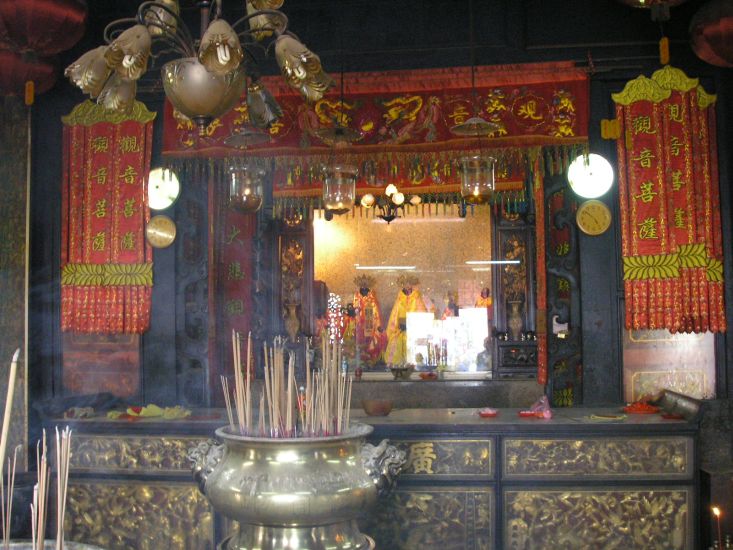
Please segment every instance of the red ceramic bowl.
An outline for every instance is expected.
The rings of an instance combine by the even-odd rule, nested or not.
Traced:
[[[362,402],[362,407],[368,416],[387,416],[391,412],[393,404],[392,400],[368,399],[364,399]]]

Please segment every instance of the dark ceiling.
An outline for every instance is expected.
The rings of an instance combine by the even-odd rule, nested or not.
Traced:
[[[283,10],[290,19],[290,30],[319,55],[328,71],[336,72],[343,68],[348,71],[437,67],[470,64],[469,31],[469,0],[285,0]],[[473,0],[475,25],[475,56],[478,64],[499,64],[561,59],[573,59],[586,65],[591,58],[595,69],[600,71],[615,68],[641,69],[657,60],[657,43],[663,27],[651,19],[649,10],[635,9],[614,0]],[[90,4],[89,29],[83,42],[64,58],[67,62],[87,49],[102,43],[102,31],[105,25],[116,18],[133,16],[138,5],[138,1],[92,0]],[[692,58],[687,33],[688,22],[705,0],[689,0],[681,6],[671,8],[671,20],[663,25],[664,32],[671,37],[673,64],[676,56],[688,63]],[[225,19],[232,21],[244,14],[244,1],[224,0]],[[197,34],[197,7],[193,0],[182,0],[182,9]],[[263,68],[265,72],[277,72],[274,61]]]

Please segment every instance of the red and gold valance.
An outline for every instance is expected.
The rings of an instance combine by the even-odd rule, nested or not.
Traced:
[[[623,135],[617,142],[619,165],[619,187],[627,329],[667,329],[673,332],[723,332],[726,326],[723,298],[722,250],[715,127],[715,97],[706,93],[697,80],[688,77],[680,70],[667,65],[648,78],[641,76],[627,84],[623,91],[613,95]]]
[[[62,330],[91,333],[142,333],[148,328],[152,282],[152,251],[145,239],[144,232],[149,216],[147,203],[146,184],[151,152],[154,115],[138,102],[129,117],[117,116],[86,100],[64,118],[64,140],[62,198],[62,246],[61,257],[62,279]]]
[[[357,165],[360,169],[359,188],[369,188],[387,181],[410,187],[410,193],[453,193],[459,189],[454,158],[469,152],[489,152],[497,158],[497,175],[499,190],[522,190],[530,164],[525,153],[528,147],[573,145],[587,142],[588,114],[588,82],[586,73],[569,62],[518,65],[476,67],[476,94],[471,90],[471,68],[461,68],[345,74],[343,102],[337,90],[314,104],[306,104],[285,85],[281,78],[267,78],[265,84],[274,94],[284,113],[280,120],[269,130],[270,141],[247,149],[246,156],[266,158],[274,162],[274,197],[315,197],[321,193],[320,167],[334,158]],[[221,158],[241,156],[245,153],[225,145],[226,138],[244,128],[248,121],[247,105],[243,101],[229,113],[211,123],[202,137],[190,121],[177,115],[170,104],[166,103],[165,118],[164,155],[169,158]],[[474,115],[475,109],[483,117],[497,125],[497,131],[480,141],[451,135],[450,128]],[[318,137],[318,130],[334,126],[334,120],[340,120],[363,134],[359,141],[345,148],[338,148]]]

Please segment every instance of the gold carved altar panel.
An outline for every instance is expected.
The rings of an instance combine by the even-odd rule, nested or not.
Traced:
[[[575,477],[620,477],[654,479],[692,479],[692,470],[694,443],[691,437],[669,437],[562,439],[508,438],[504,440],[503,451],[504,479],[543,479]]]
[[[121,472],[178,473],[182,472],[190,473],[191,466],[187,458],[188,450],[208,438],[203,437],[119,436],[115,437],[75,434],[72,439],[71,472],[98,471],[102,470],[106,473]]]
[[[109,550],[214,550],[213,512],[207,500],[193,484],[126,481],[91,481],[87,483],[76,481],[69,482],[65,531],[66,540],[93,544]]]
[[[504,548],[508,550],[528,550],[554,548],[567,550],[582,549],[641,549],[660,548],[693,549],[694,488],[661,488],[595,488],[591,490],[507,490],[504,494]]]
[[[406,453],[407,463],[400,476],[409,478],[415,477],[467,476],[488,479],[494,478],[494,459],[493,440],[439,440],[425,441],[394,440],[390,442]]]
[[[379,550],[408,550],[429,549],[452,550],[490,550],[493,546],[494,493],[492,488],[440,488],[432,487],[424,489],[399,489],[389,497],[361,527],[363,531],[374,539]]]

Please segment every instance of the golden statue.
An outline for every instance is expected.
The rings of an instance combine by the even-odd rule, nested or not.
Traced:
[[[400,288],[387,324],[387,345],[385,353],[385,360],[388,365],[398,366],[404,364],[406,359],[406,321],[407,313],[414,312],[426,312],[427,308],[420,292],[416,287],[420,283],[415,275],[401,275],[397,281]]]

